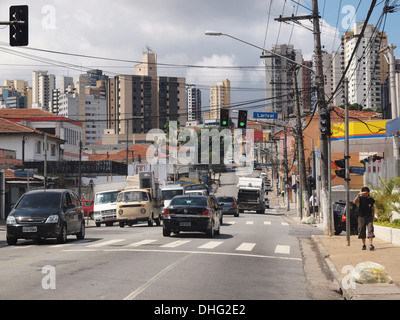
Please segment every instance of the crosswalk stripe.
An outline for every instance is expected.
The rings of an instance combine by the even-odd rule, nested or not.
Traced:
[[[228,221],[227,224],[232,224],[230,225],[236,224],[236,221]]]
[[[254,248],[256,244],[254,243],[242,243],[242,244],[234,250],[239,251],[250,251]]]
[[[250,225],[254,224],[254,221],[246,221],[246,224]]]
[[[290,254],[290,246],[284,245],[277,245],[275,249],[275,253],[284,254]]]
[[[271,221],[264,221],[264,225],[271,225]]]
[[[174,248],[180,246],[189,242],[191,241],[189,240],[177,240],[179,241],[174,241],[174,242],[163,245],[160,247],[169,248]]]
[[[107,241],[94,244],[86,246],[87,247],[92,248],[105,246],[114,244],[120,242],[125,241],[125,239],[113,239],[115,240],[111,240]]]
[[[281,225],[283,226],[287,226],[290,225],[286,222],[281,222]]]
[[[220,241],[210,241],[203,245],[198,247],[200,249],[213,249],[222,244],[224,242]]]
[[[126,246],[131,247],[140,247],[138,246],[149,244],[157,241],[158,240],[154,240],[148,239],[150,240],[143,240],[138,242],[132,243]]]

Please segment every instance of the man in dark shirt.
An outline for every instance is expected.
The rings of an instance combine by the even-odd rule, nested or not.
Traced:
[[[366,228],[368,231],[368,235],[370,246],[370,250],[374,250],[374,247],[372,243],[375,236],[374,233],[373,223],[375,212],[375,206],[374,208],[375,201],[370,195],[370,191],[368,187],[363,187],[360,192],[352,202],[357,205],[359,202],[358,219],[358,229],[359,233],[358,238],[362,240],[363,245],[361,250],[366,250]]]

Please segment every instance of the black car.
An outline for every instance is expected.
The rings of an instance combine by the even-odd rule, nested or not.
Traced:
[[[335,235],[339,235],[342,231],[346,231],[346,204],[343,200],[338,202],[334,202],[333,205],[334,225],[335,231]],[[357,206],[350,202],[350,235],[358,235],[358,210]]]
[[[222,196],[217,198],[218,200],[219,205],[222,207],[222,215],[233,214],[235,218],[239,216],[239,212],[235,197],[229,196]]]
[[[85,234],[84,217],[83,207],[78,196],[70,190],[62,189],[50,189],[42,190],[30,191],[24,194],[18,201],[8,216],[6,221],[7,227],[7,233],[6,237],[9,245],[15,245],[19,239],[37,239],[56,238],[59,243],[66,243],[67,235],[74,234],[79,239],[84,239]]]
[[[171,232],[178,233],[181,231],[196,231],[205,232],[210,237],[212,237],[220,232],[220,210],[217,202],[213,200],[210,196],[194,195],[184,195],[180,196],[176,196],[172,199],[170,204],[164,211],[163,236],[170,236]]]

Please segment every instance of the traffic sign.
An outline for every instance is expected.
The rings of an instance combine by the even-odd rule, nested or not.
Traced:
[[[253,114],[253,118],[256,119],[272,119],[277,120],[278,118],[278,113],[268,112],[254,112]]]

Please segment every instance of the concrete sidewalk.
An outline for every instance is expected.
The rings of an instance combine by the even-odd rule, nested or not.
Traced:
[[[344,298],[350,300],[400,300],[400,246],[386,242],[376,237],[373,242],[375,250],[362,250],[362,242],[355,236],[350,236],[350,245],[348,245],[345,231],[340,236],[331,236],[323,235],[323,220],[321,219],[318,224],[309,225],[321,229],[321,235],[312,235],[312,239],[316,244],[318,249],[328,266]],[[357,264],[368,261],[375,262],[385,267],[386,271],[393,280],[392,284],[364,284],[352,283],[350,280],[351,271],[355,268]],[[294,223],[301,224],[300,219],[293,204],[291,204],[291,210],[287,211],[282,205],[275,206],[275,210],[290,219]]]

